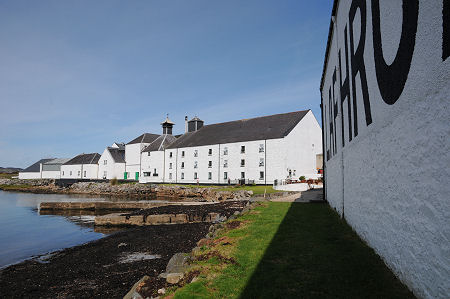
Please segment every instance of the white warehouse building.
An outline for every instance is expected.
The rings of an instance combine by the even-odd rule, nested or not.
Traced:
[[[65,163],[61,167],[61,179],[98,179],[98,171],[99,167],[98,163],[101,156],[97,153],[91,153],[89,154],[81,154],[71,159]]]
[[[245,183],[266,184],[272,184],[276,180],[289,179],[298,179],[301,175],[311,178],[317,178],[316,155],[322,153],[321,129],[311,110],[307,110],[208,125],[203,126],[203,121],[196,117],[190,121],[186,123],[186,132],[178,138],[172,137],[172,129],[173,123],[167,119],[163,124],[163,134],[152,143],[143,149],[141,156],[141,173],[139,181],[143,183],[154,182],[182,183],[221,184],[234,183],[244,179]]]
[[[125,169],[125,146],[123,143],[119,143],[115,142],[112,146],[106,148],[99,159],[98,179],[122,179],[124,175]]]

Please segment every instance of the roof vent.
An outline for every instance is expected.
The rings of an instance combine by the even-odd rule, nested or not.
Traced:
[[[200,119],[196,116],[188,122],[188,132],[193,132],[199,130],[204,125],[204,121]]]

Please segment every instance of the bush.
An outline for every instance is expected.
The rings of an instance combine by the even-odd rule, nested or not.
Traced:
[[[301,176],[300,175],[299,180],[306,180],[306,177],[305,176]]]
[[[113,185],[113,186],[118,184],[118,182],[117,178],[114,178],[110,180],[110,184]]]

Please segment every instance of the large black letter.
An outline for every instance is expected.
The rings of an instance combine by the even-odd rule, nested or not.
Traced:
[[[394,104],[400,96],[404,88],[410,68],[415,45],[415,41],[416,37],[419,5],[418,0],[403,0],[403,10],[402,31],[399,45],[396,56],[392,64],[388,66],[385,61],[383,55],[380,24],[380,15],[379,0],[372,0],[372,12],[373,34],[374,56],[376,71],[376,75],[380,92],[384,102],[390,105]]]
[[[360,74],[361,85],[366,119],[366,125],[370,125],[372,121],[370,105],[364,61],[364,50],[366,34],[366,0],[354,0],[350,8],[349,15],[350,37],[351,64],[352,68],[352,91],[353,101],[354,123],[354,136],[356,137],[358,134],[357,109],[356,88],[355,79],[357,74]],[[361,20],[360,39],[355,52],[354,48],[354,41],[353,22],[358,8],[360,10]]]
[[[337,153],[337,143],[336,138],[337,133],[336,120],[338,113],[338,106],[337,102],[335,98],[335,84],[337,80],[336,75],[336,68],[335,66],[332,78],[332,93],[333,109],[334,113],[333,115],[334,135],[334,152]]]
[[[443,61],[447,59],[450,55],[450,1],[448,0],[443,0],[443,38],[442,53],[442,57]]]
[[[344,37],[345,53],[346,75],[344,82],[342,82],[342,73],[341,54],[341,50],[339,50],[339,59],[340,81],[340,88],[341,102],[340,100],[341,107],[341,111],[342,139],[342,146],[345,146],[344,122],[343,103],[345,100],[345,98],[348,98],[348,112],[349,134],[349,143],[352,139],[351,115],[350,87],[349,80],[349,64],[348,57],[347,34],[347,26],[344,29]]]

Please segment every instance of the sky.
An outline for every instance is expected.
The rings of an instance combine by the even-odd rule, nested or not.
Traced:
[[[208,124],[294,111],[311,109],[320,123],[320,84],[333,0],[278,0],[218,1],[204,0],[62,1],[0,0],[0,167],[27,167],[41,158],[52,157],[70,158],[81,153],[101,152],[114,142],[128,142],[145,132],[162,134],[161,123],[167,115],[175,123],[174,134],[184,133],[184,117],[198,116]]]

